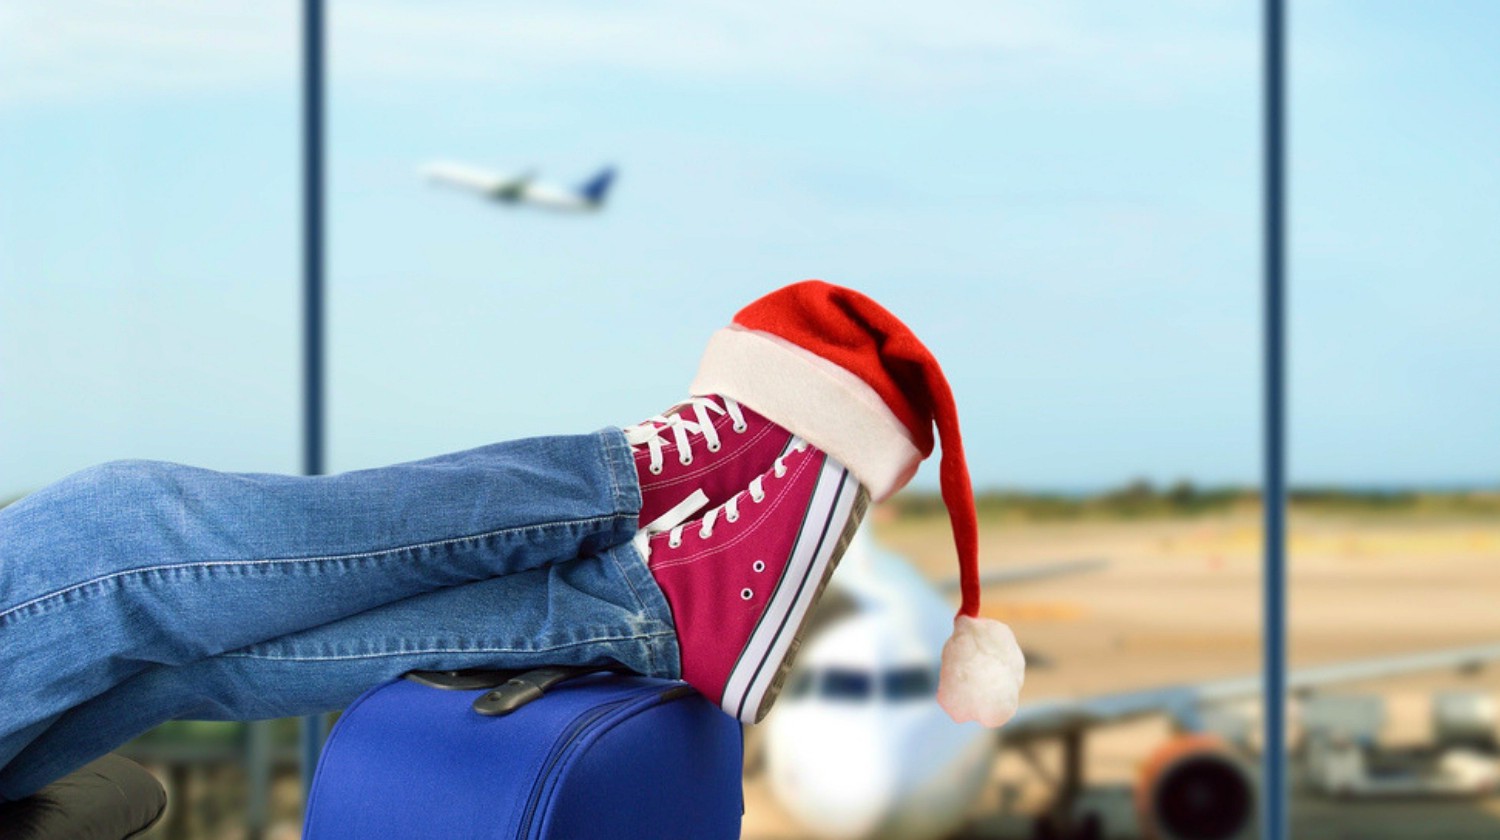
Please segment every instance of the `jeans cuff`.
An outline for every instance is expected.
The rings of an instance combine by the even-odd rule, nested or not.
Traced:
[[[653,629],[662,628],[669,632],[654,634],[642,643],[652,646],[649,654],[653,664],[651,676],[672,679],[681,679],[681,654],[670,605],[651,572],[645,559],[631,542],[609,549],[614,561],[639,604],[644,622]]]
[[[623,431],[615,427],[609,427],[598,431],[605,466],[610,475],[612,504],[617,512],[638,515],[642,506],[642,497],[639,480],[630,446],[626,441]]]

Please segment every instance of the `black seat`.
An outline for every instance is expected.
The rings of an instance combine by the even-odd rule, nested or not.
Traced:
[[[0,804],[0,840],[123,840],[139,836],[154,825],[165,812],[167,801],[166,793],[155,776],[139,765],[120,756],[110,755],[97,760],[48,786],[36,794],[21,801]]]

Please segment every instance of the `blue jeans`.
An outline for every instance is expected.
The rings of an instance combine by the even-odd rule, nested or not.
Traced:
[[[678,677],[679,653],[668,604],[630,540],[638,526],[640,491],[629,448],[618,429],[591,435],[526,439],[396,466],[316,478],[221,473],[156,462],[117,462],[85,470],[0,511],[0,798],[19,799],[163,721],[174,719],[244,720],[307,714],[342,708],[366,688],[410,670],[618,663],[651,676]]]

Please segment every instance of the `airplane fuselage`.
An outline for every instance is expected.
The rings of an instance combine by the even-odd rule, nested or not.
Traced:
[[[490,199],[503,203],[531,205],[541,209],[566,212],[594,212],[601,208],[599,203],[585,199],[574,193],[532,182],[503,187],[489,194]]]
[[[565,188],[538,182],[531,171],[515,175],[503,175],[463,164],[447,162],[435,162],[424,165],[420,170],[423,176],[434,183],[475,193],[491,201],[511,205],[526,205],[552,211],[576,213],[597,211],[601,209],[615,175],[613,168],[606,168],[577,188]]]

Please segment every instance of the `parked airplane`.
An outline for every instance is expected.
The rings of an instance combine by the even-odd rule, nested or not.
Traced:
[[[952,609],[941,592],[901,559],[877,548],[863,528],[843,560],[827,599],[833,612],[812,631],[787,691],[766,723],[765,763],[773,796],[806,830],[821,838],[939,838],[958,830],[988,784],[999,749],[1016,749],[1037,768],[1031,749],[1040,742],[1057,741],[1063,746],[1064,769],[1054,783],[1053,805],[1035,822],[1035,837],[1099,839],[1104,831],[1098,815],[1075,816],[1083,786],[1084,738],[1092,728],[1152,715],[1171,717],[1180,733],[1147,762],[1136,793],[1158,835],[1185,840],[1245,837],[1256,815],[1256,782],[1244,751],[1203,730],[1204,714],[1227,703],[1259,697],[1259,677],[1178,685],[1078,699],[1024,702],[1016,716],[998,732],[974,724],[954,725],[935,702],[939,652],[951,629]],[[1312,668],[1289,674],[1289,687],[1303,693],[1320,686],[1441,668],[1471,669],[1500,657],[1500,644]],[[1046,566],[991,573],[986,584],[1048,576]],[[1090,566],[1059,563],[1050,573],[1070,573]]]
[[[534,170],[516,175],[502,175],[462,164],[443,162],[432,162],[420,168],[420,173],[432,182],[479,193],[489,200],[511,204],[527,204],[551,210],[569,212],[589,212],[601,209],[616,175],[614,167],[605,167],[587,181],[575,188],[560,187],[536,182]]]

